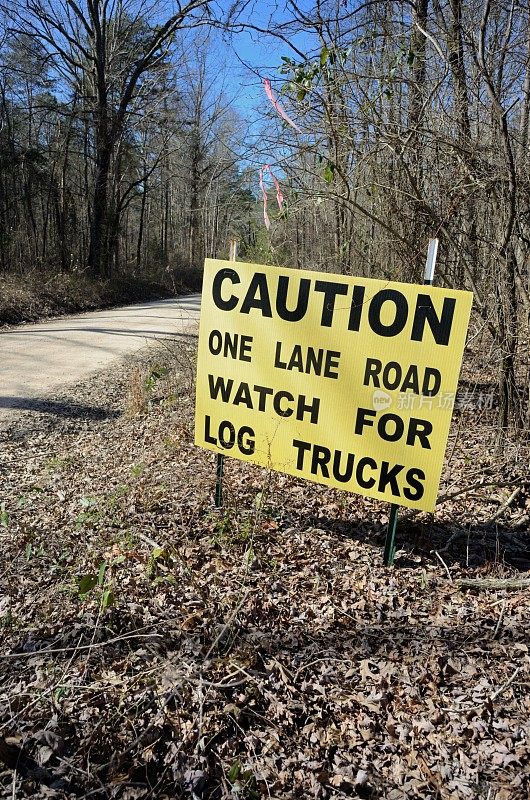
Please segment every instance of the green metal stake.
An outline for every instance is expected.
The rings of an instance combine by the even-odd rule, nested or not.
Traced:
[[[395,540],[398,517],[399,506],[395,504],[391,504],[390,512],[387,531],[385,542],[383,561],[385,566],[390,566],[394,563],[395,549],[396,549]]]
[[[223,487],[224,465],[224,455],[219,453],[217,454],[216,473],[215,506],[219,509],[223,503]],[[236,261],[237,257],[237,240],[233,239],[229,241],[229,261]]]
[[[216,477],[215,504],[217,508],[221,507],[223,503],[223,485],[224,463],[224,456],[221,454],[217,454]]]
[[[383,559],[384,566],[393,566],[396,547],[395,541],[399,508],[398,504],[391,504],[390,512],[385,541]],[[424,276],[424,285],[432,285],[437,254],[438,246],[438,238],[429,240],[427,257]]]

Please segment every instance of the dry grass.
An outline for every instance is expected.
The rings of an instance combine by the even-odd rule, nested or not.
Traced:
[[[125,412],[128,417],[147,413],[149,400],[148,392],[146,386],[146,370],[136,365],[132,370],[130,375],[125,407]]]

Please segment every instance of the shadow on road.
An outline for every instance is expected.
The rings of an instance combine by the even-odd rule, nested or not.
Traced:
[[[115,418],[121,413],[114,409],[104,408],[85,405],[67,401],[58,401],[35,398],[4,396],[0,396],[0,408],[31,411],[39,413],[43,413],[71,419],[82,418],[94,420],[101,420]]]
[[[106,327],[86,326],[75,325],[70,327],[54,328],[49,330],[35,329],[30,328],[17,330],[16,334],[20,336],[33,336],[54,338],[56,333],[62,333],[66,332],[71,333],[81,332],[86,333],[107,334],[119,336],[123,336],[147,338],[154,338],[173,339],[177,340],[182,338],[197,339],[197,333],[168,332],[163,330],[132,328],[131,329]],[[77,347],[80,344],[76,341],[75,343]]]

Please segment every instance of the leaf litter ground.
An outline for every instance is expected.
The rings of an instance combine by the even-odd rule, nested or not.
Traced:
[[[4,557],[1,585],[0,725],[1,797],[172,798],[338,798],[527,800],[530,793],[530,715],[528,627],[528,587],[462,590],[458,580],[524,578],[529,565],[527,454],[515,444],[502,462],[491,456],[492,411],[461,408],[455,415],[441,495],[446,497],[435,516],[402,514],[395,568],[382,567],[381,556],[388,506],[227,460],[224,508],[214,508],[215,456],[193,447],[193,346],[185,342],[147,352],[12,417],[1,434],[0,532]]]

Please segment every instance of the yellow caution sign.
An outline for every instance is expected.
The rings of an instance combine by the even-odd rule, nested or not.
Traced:
[[[198,446],[309,480],[408,507],[431,511],[435,505],[472,303],[471,292],[251,264],[206,259],[200,321],[196,400],[195,441]]]

